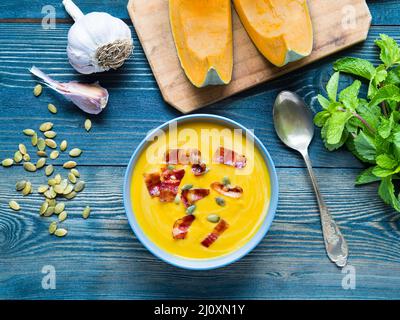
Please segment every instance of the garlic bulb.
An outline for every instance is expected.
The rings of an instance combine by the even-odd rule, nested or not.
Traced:
[[[75,21],[68,34],[68,43],[67,52],[70,64],[80,73],[87,74],[106,71],[110,69],[117,69],[131,56],[133,49],[133,43],[130,30],[127,24],[121,20],[103,12],[94,12],[84,15],[80,9],[70,0],[63,0],[63,4],[66,10]]]
[[[63,95],[70,100],[77,106],[82,110],[88,113],[93,114],[99,114],[106,106],[108,101],[109,95],[107,90],[101,87],[98,83],[88,84],[80,83],[73,81],[66,83],[61,83],[54,80],[39,69],[37,67],[33,66],[29,71],[36,76],[43,80],[47,86]]]

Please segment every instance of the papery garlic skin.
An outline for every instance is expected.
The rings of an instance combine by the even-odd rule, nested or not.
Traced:
[[[75,21],[74,25],[69,29],[67,52],[70,64],[80,73],[87,74],[106,71],[119,68],[131,55],[133,50],[133,44],[131,32],[127,24],[121,20],[103,12],[94,12],[84,15],[76,5],[70,0],[62,0],[67,11]]]

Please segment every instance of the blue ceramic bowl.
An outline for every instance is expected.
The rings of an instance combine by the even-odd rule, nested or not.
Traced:
[[[124,197],[124,205],[129,223],[136,236],[149,251],[162,260],[172,265],[186,269],[195,270],[207,270],[225,266],[238,260],[247,254],[264,238],[272,223],[278,203],[278,180],[274,164],[267,150],[260,140],[240,124],[227,118],[219,116],[206,114],[194,114],[176,118],[167,122],[150,132],[144,140],[138,146],[130,159],[125,176],[123,193]],[[139,225],[134,214],[130,197],[130,187],[132,175],[137,161],[141,154],[152,141],[151,137],[159,130],[168,130],[169,124],[175,120],[178,125],[188,122],[210,122],[219,124],[228,128],[241,129],[244,133],[247,131],[250,137],[254,139],[255,146],[260,152],[264,159],[270,175],[271,193],[270,205],[267,210],[267,214],[258,231],[246,244],[235,251],[221,257],[206,259],[194,259],[184,258],[168,253],[157,246],[144,234]]]

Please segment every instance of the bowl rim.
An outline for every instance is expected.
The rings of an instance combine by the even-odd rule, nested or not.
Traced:
[[[156,128],[148,132],[145,137],[136,148],[131,157],[125,172],[123,191],[125,213],[131,228],[138,239],[146,249],[150,251],[154,256],[167,263],[177,267],[189,270],[209,270],[224,267],[237,261],[252,251],[261,241],[267,233],[275,216],[278,203],[279,189],[278,180],[275,165],[267,149],[254,133],[239,123],[223,116],[208,114],[191,114],[178,117],[165,122]],[[258,230],[254,235],[247,243],[231,253],[218,257],[207,259],[197,259],[180,257],[167,252],[159,247],[146,236],[139,225],[134,214],[130,194],[130,184],[135,165],[139,157],[151,141],[150,137],[154,136],[158,131],[167,129],[171,123],[176,122],[177,125],[193,121],[201,121],[212,122],[225,125],[231,128],[238,128],[243,130],[243,134],[246,133],[253,139],[257,148],[263,157],[267,167],[270,179],[270,201],[265,218],[261,224]]]

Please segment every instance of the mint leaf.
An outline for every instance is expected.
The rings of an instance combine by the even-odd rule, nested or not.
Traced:
[[[354,140],[354,146],[360,158],[364,160],[365,161],[375,161],[376,153],[376,148],[375,144],[374,139],[367,135],[366,135],[362,130]]]
[[[393,170],[382,168],[378,166],[377,166],[373,168],[372,173],[377,177],[383,178],[386,177],[390,176],[394,174]]]
[[[342,137],[343,131],[347,122],[352,116],[352,114],[348,112],[336,111],[338,112],[333,113],[326,123],[327,128],[326,135],[326,140],[328,144],[333,145],[339,143]]]
[[[391,85],[387,85],[379,89],[372,99],[369,104],[370,107],[373,106],[377,105],[386,100],[390,100],[398,102],[400,101],[400,90],[397,86]]]
[[[384,169],[388,169],[391,170],[398,166],[398,163],[396,159],[395,159],[391,156],[387,154],[382,154],[376,157],[376,162],[378,166]]]
[[[323,109],[328,109],[329,105],[330,105],[330,101],[326,98],[320,94],[318,94],[317,99],[320,104],[321,105]]]
[[[326,88],[329,99],[333,102],[337,101],[336,100],[338,90],[339,78],[339,72],[335,72],[331,77],[327,84]]]
[[[381,137],[385,139],[389,137],[393,128],[394,124],[393,113],[392,113],[389,119],[382,117],[381,118],[381,122],[378,128],[378,132]]]
[[[362,172],[356,179],[355,185],[361,185],[370,183],[382,180],[380,178],[375,176],[372,172],[374,168],[375,167],[370,167]]]
[[[343,103],[345,107],[351,110],[355,110],[357,108],[358,104],[358,96],[361,85],[361,83],[359,80],[355,80],[352,84],[341,91],[339,95],[339,101]]]
[[[387,84],[400,85],[400,67],[397,67],[389,71],[385,80],[385,84]]]
[[[315,125],[319,127],[323,127],[330,116],[331,115],[329,111],[323,110],[315,115],[314,120]]]
[[[398,45],[395,40],[387,35],[383,34],[380,35],[381,40],[376,40],[375,43],[379,46],[381,50],[380,57],[381,61],[387,66],[385,67],[390,67],[394,65],[395,64],[400,62],[400,49]]]
[[[330,151],[332,151],[338,149],[343,146],[346,142],[349,136],[349,133],[345,130],[343,130],[342,136],[339,142],[335,144],[328,144],[327,141],[327,132],[328,126],[326,125],[322,127],[321,132],[321,136],[323,140],[325,147]]]
[[[378,190],[378,193],[383,201],[387,204],[392,205],[395,210],[400,211],[400,204],[398,199],[395,195],[394,185],[393,184],[392,179],[391,177],[387,177],[382,179],[381,183]]]
[[[374,67],[372,63],[367,60],[362,59],[358,58],[346,57],[338,60],[334,63],[334,70],[337,71],[348,73],[365,78],[366,79],[370,80],[374,77],[376,72]]]

